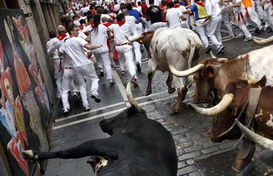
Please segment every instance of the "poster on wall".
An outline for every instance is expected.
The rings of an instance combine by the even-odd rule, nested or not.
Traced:
[[[0,12],[0,93],[0,136],[4,143],[5,148],[7,151],[10,165],[15,175],[30,175],[31,166],[21,155],[22,151],[28,148],[34,148],[43,151],[48,151],[48,144],[45,129],[46,125],[49,120],[51,108],[47,91],[39,64],[37,58],[37,54],[22,10],[1,9]]]

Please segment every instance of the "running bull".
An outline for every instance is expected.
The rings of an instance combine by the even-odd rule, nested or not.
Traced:
[[[204,115],[210,116],[214,116],[213,119],[212,129],[209,130],[210,137],[213,142],[219,142],[224,139],[233,139],[239,136],[234,134],[234,130],[230,131],[229,133],[224,135],[220,135],[230,127],[234,121],[230,120],[235,118],[235,115],[238,115],[238,107],[231,113],[230,108],[226,109],[226,107],[229,107],[229,103],[233,100],[233,95],[226,94],[226,88],[229,82],[231,82],[237,79],[243,79],[248,80],[253,79],[260,80],[265,74],[267,79],[267,85],[273,85],[273,59],[272,54],[273,46],[269,46],[256,50],[252,51],[246,54],[244,54],[232,59],[222,58],[210,58],[202,60],[199,64],[203,64],[203,67],[198,72],[194,74],[194,80],[196,84],[195,92],[192,98],[193,103],[209,103],[216,106],[214,106],[211,108],[199,108],[196,106],[192,105],[196,111]],[[239,171],[239,164],[233,167]],[[233,101],[238,103],[242,101]]]
[[[136,41],[144,45],[148,53],[149,60],[148,61],[148,82],[146,90],[146,95],[152,94],[152,85],[151,85],[154,74],[156,70],[164,71],[168,71],[169,73],[166,83],[168,87],[168,93],[174,93],[176,87],[178,95],[176,102],[171,109],[170,114],[178,113],[187,92],[187,88],[189,84],[188,75],[192,74],[200,68],[200,65],[196,65],[196,64],[203,48],[202,43],[197,34],[192,31],[188,29],[177,27],[179,28],[160,28],[155,31],[151,32],[146,32],[135,38],[130,40],[131,42]],[[195,65],[194,67],[191,66]]]
[[[229,82],[224,92],[224,96],[218,104],[211,108],[201,108],[194,105],[190,105],[199,113],[205,115],[213,115],[212,130],[211,128],[209,132],[212,142],[220,142],[226,139],[237,139],[241,137],[241,132],[235,125],[235,120],[238,119],[242,123],[250,128],[252,128],[256,133],[273,140],[273,109],[271,105],[273,103],[270,101],[273,97],[273,87],[269,86],[265,86],[265,77],[258,82],[253,84],[245,80],[237,80]],[[233,170],[239,171],[243,168],[250,162],[255,150],[255,145],[250,141],[244,140],[233,165]],[[215,114],[210,114],[213,112]]]
[[[42,160],[56,158],[61,158],[65,159],[72,158],[79,158],[89,156],[96,156],[91,162],[91,164],[98,176],[177,176],[177,157],[175,143],[170,133],[159,123],[154,120],[148,119],[145,112],[136,102],[131,93],[131,82],[129,82],[127,86],[127,95],[132,107],[128,108],[113,118],[100,121],[100,126],[103,132],[108,133],[111,137],[103,139],[91,140],[76,147],[55,152],[41,152],[29,150],[23,152],[29,159],[36,160]]]

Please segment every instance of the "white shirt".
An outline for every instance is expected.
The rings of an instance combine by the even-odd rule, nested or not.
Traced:
[[[169,24],[169,27],[176,27],[181,26],[180,17],[182,15],[182,11],[178,8],[171,8],[170,10],[169,8],[166,14],[166,18]]]
[[[130,42],[126,39],[129,37],[130,37],[130,33],[132,33],[131,30],[131,26],[127,23],[126,23],[121,26],[120,26],[117,24],[113,24],[108,27],[113,33],[114,35],[115,44],[121,44],[128,43]]]
[[[68,55],[70,59],[72,59],[74,65],[73,66],[79,67],[84,65],[92,63],[87,57],[84,52],[84,46],[89,43],[88,42],[81,38],[77,37],[72,37],[68,39],[64,42],[64,43],[59,50],[60,52]]]
[[[59,45],[60,47],[60,42],[61,42],[58,38],[54,37],[55,38],[51,38],[46,44],[47,50],[47,54],[54,59],[59,59],[58,53]]]
[[[78,37],[84,39],[84,40],[88,37],[81,31],[79,31]]]
[[[81,7],[80,12],[85,13],[89,11],[89,6],[87,6],[82,8]]]
[[[136,35],[137,35],[138,31],[137,33],[136,19],[134,16],[131,16],[127,15],[126,17],[125,15],[125,23],[129,24],[131,26],[132,34],[129,35],[133,35],[131,36]]]
[[[233,10],[234,13],[237,14],[244,11],[242,10],[244,9],[242,4],[241,1],[242,0],[233,0],[233,2],[232,0],[233,4],[241,3],[241,6],[239,7],[234,7]]]
[[[109,50],[107,46],[107,40],[108,36],[107,32],[108,28],[101,24],[100,23],[96,31],[94,28],[92,29],[90,34],[91,34],[90,40],[92,45],[98,45],[102,44],[103,46],[99,48],[93,50],[94,53],[97,53],[108,52]]]
[[[116,4],[114,7],[114,11],[117,12],[119,9],[120,11],[120,4]]]
[[[222,10],[219,4],[220,4],[220,0],[205,0],[205,7],[208,15],[211,15],[212,17],[216,17],[221,15],[221,12]]]

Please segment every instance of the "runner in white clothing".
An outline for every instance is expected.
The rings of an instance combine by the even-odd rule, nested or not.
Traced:
[[[125,9],[122,11],[124,16],[125,16],[125,23],[129,24],[130,25],[132,30],[132,35],[131,33],[130,37],[134,37],[139,35],[141,33],[138,33],[138,27],[136,23],[137,23],[137,21],[135,17],[133,16],[129,16],[128,11]],[[140,43],[136,42],[131,43],[133,44],[133,49],[136,61],[137,71],[140,72],[141,72],[141,62],[142,54],[140,50],[140,45],[141,47]],[[140,22],[139,24],[141,24]]]
[[[178,8],[174,8],[174,4],[171,0],[169,3],[168,1],[168,6],[169,10],[168,8],[166,15],[167,22],[169,25],[169,27],[182,27],[181,25],[181,21],[186,21],[186,19],[183,15],[182,10]],[[185,27],[187,26],[182,26]]]
[[[113,86],[114,82],[112,75],[112,72],[110,59],[108,46],[107,46],[108,30],[103,24],[100,24],[100,20],[101,16],[100,14],[96,14],[93,19],[94,25],[91,31],[90,40],[91,40],[91,44],[94,45],[102,44],[104,45],[100,48],[96,49],[93,50],[93,53],[96,58],[96,59],[98,66],[101,70],[103,73],[103,67],[105,68],[108,80],[111,86],[112,84]]]
[[[221,53],[224,48],[222,44],[222,40],[221,33],[220,29],[222,21],[222,17],[221,12],[222,10],[220,6],[221,1],[219,0],[206,0],[205,2],[205,6],[209,19],[209,23],[207,27],[208,35],[212,43],[215,47],[216,51],[216,55],[217,54]]]
[[[118,53],[119,57],[119,61],[122,74],[124,74],[125,70],[124,59],[126,64],[126,65],[131,76],[135,76],[133,80],[133,82],[136,86],[137,84],[136,69],[133,60],[133,56],[132,47],[129,41],[128,40],[129,37],[132,32],[131,26],[127,23],[125,23],[125,19],[123,14],[119,14],[117,17],[117,23],[110,25],[108,28],[113,32],[114,36],[115,43],[115,47]]]
[[[62,71],[60,58],[58,54],[59,44],[60,40],[56,37],[56,33],[54,31],[50,31],[49,34],[50,38],[51,38],[47,43],[46,45],[47,49],[47,53],[53,60],[54,76],[55,82],[56,80],[57,91],[56,95],[58,99],[61,98],[61,92],[62,85],[61,87],[62,79]]]
[[[91,45],[83,39],[78,37],[79,32],[78,31],[79,29],[73,25],[67,28],[70,38],[66,40],[62,46],[59,50],[60,54],[65,54],[69,57],[64,57],[73,62],[73,67],[70,68],[76,73],[72,75],[75,76],[74,82],[79,88],[83,104],[85,111],[89,111],[90,109],[87,96],[87,92],[91,90],[92,98],[97,102],[101,101],[98,96],[98,82],[99,80],[97,76],[95,71],[94,64],[91,60],[88,59],[84,52],[84,48],[89,49],[94,49],[102,47],[102,45],[94,46]],[[68,101],[68,97],[69,85],[73,76],[68,76],[67,78],[63,76],[63,80],[62,84],[63,88],[62,95],[62,100],[64,109],[64,113],[67,114],[70,107]],[[84,77],[87,80],[85,85]],[[92,83],[92,89],[91,86],[91,81]]]

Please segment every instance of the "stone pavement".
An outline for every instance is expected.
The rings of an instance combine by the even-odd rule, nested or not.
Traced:
[[[172,134],[176,144],[178,157],[179,161],[178,166],[178,175],[195,176],[204,175],[197,165],[196,162],[202,159],[235,149],[232,147],[236,141],[226,141],[219,143],[214,143],[210,142],[207,132],[211,125],[211,118],[198,115],[187,106],[187,102],[190,101],[190,92],[188,95],[180,113],[176,115],[168,115],[168,110],[175,100],[175,94],[169,95],[166,91],[165,81],[167,77],[167,73],[157,72],[154,77],[153,86],[153,94],[149,96],[144,96],[145,92],[147,67],[147,60],[144,59],[142,69],[144,73],[138,74],[139,80],[139,87],[133,88],[132,92],[143,109],[146,110],[148,117],[156,120],[163,124]],[[126,107],[126,99],[124,99],[124,89],[129,79],[129,75],[119,75],[119,69],[115,74],[116,83],[113,87],[109,87],[105,78],[102,78],[99,84],[101,88],[100,93],[102,96],[102,102],[97,104],[90,100],[92,108],[90,112],[82,112],[81,105],[75,102],[73,112],[67,117],[57,116],[50,138],[51,151],[54,151],[71,147],[92,139],[108,137],[100,129],[98,123],[101,119],[112,117]],[[88,157],[74,160],[70,159],[66,160],[58,159],[49,160],[47,165],[46,176],[88,176],[92,175],[90,166],[86,164]],[[226,46],[224,55],[228,57],[232,57],[260,47],[252,42],[244,42],[242,37],[223,43]],[[259,36],[265,37],[273,34],[262,33]],[[122,82],[117,82],[118,78]],[[232,168],[225,168],[229,170]]]

